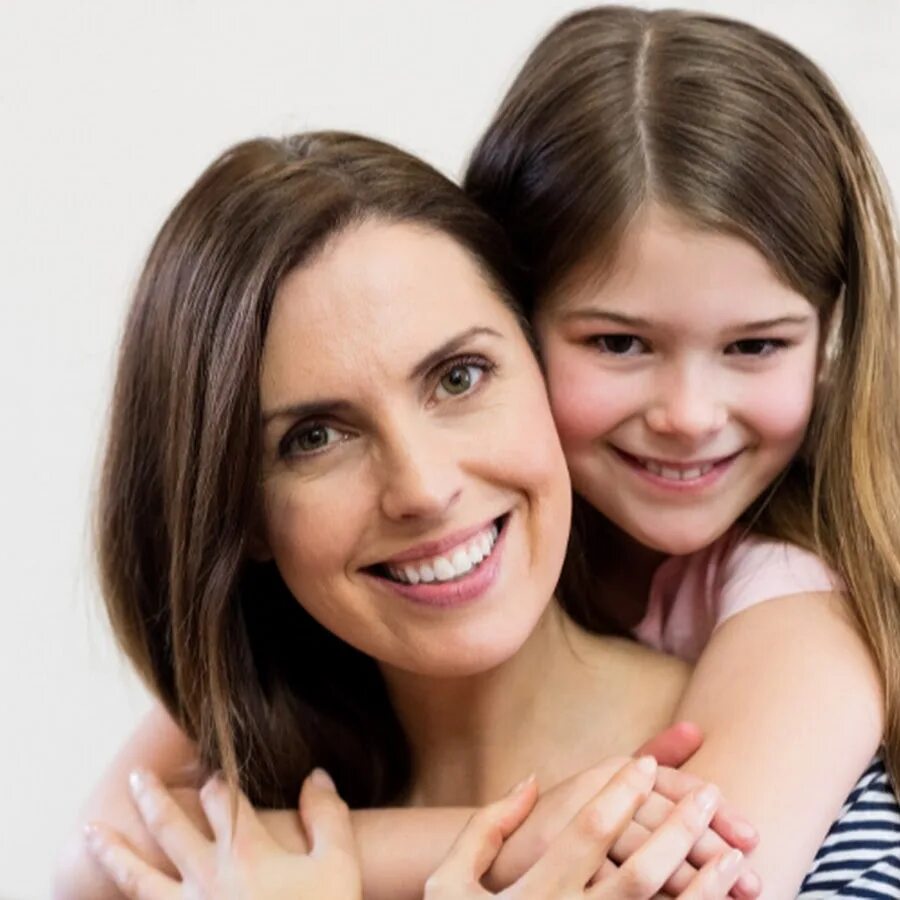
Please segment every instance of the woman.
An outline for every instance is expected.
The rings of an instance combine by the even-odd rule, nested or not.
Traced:
[[[196,753],[203,771],[220,769],[258,805],[289,806],[313,765],[327,768],[352,807],[394,804],[417,807],[481,805],[534,771],[542,785],[560,784],[610,754],[627,754],[667,722],[683,683],[684,666],[620,640],[599,638],[578,627],[552,598],[565,551],[572,495],[539,369],[513,300],[523,289],[500,230],[447,180],[399,151],[353,136],[327,134],[245,144],[227,153],[204,174],[167,220],[148,259],[124,337],[101,500],[100,565],[111,622],[127,653],[196,748],[180,739],[138,753],[168,779]],[[413,814],[397,812],[394,828],[370,814],[362,842],[364,876],[392,897],[420,894],[426,872],[396,855]],[[101,789],[91,812],[139,839],[142,833],[117,784]],[[101,895],[82,857],[62,871],[63,896]],[[623,837],[622,859],[647,836],[639,823]],[[644,821],[652,825],[662,819],[659,796]],[[707,837],[706,859],[725,849]],[[555,809],[571,818],[571,793]],[[739,873],[734,862],[720,877],[732,883]],[[712,815],[708,803],[692,826]]]

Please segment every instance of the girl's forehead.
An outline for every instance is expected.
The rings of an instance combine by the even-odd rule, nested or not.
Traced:
[[[620,241],[613,260],[585,260],[579,268],[548,301],[551,308],[565,317],[589,309],[609,309],[644,318],[660,318],[726,324],[733,320],[763,320],[788,315],[807,315],[811,307],[807,299],[785,283],[762,253],[749,242],[732,234],[698,227],[659,207],[652,207],[633,222]]]

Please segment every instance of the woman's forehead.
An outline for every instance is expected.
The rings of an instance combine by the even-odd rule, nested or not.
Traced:
[[[296,269],[285,278],[276,295],[263,352],[261,394],[268,402],[278,402],[279,391],[305,384],[325,390],[351,386],[355,382],[407,376],[410,368],[432,349],[469,328],[490,328],[505,332],[516,321],[484,277],[469,253],[448,235],[418,225],[369,221],[336,236],[309,264]]]

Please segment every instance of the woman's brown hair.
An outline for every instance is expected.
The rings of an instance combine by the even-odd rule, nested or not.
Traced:
[[[887,759],[894,781],[900,784],[900,464],[900,314],[897,278],[897,238],[888,195],[876,161],[835,88],[815,64],[778,38],[744,23],[707,15],[607,6],[576,13],[555,26],[532,52],[470,160],[465,189],[506,228],[527,271],[536,304],[565,289],[567,279],[612,265],[619,240],[642,207],[652,202],[672,210],[692,226],[730,233],[752,243],[787,283],[815,304],[829,341],[806,449],[746,515],[753,528],[817,551],[842,576],[856,620],[880,669],[885,691]],[[615,616],[575,591],[564,593],[572,614],[590,627]]]
[[[409,750],[375,662],[319,626],[288,591],[274,564],[251,560],[260,468],[259,367],[273,299],[282,279],[342,230],[368,219],[414,223],[447,234],[467,250],[500,298],[511,305],[519,290],[518,275],[503,231],[450,181],[417,159],[377,141],[343,133],[313,133],[280,140],[254,140],[229,149],[205,171],[166,220],[149,254],[130,310],[122,343],[98,508],[99,556],[104,598],[117,639],[148,684],[198,747],[203,770],[220,769],[258,805],[293,806],[310,767],[326,766],[351,806],[386,804],[400,798],[409,778]]]

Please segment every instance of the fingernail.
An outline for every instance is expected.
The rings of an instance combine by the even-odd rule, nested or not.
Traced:
[[[748,870],[740,876],[736,884],[742,891],[755,895],[761,891],[762,885],[760,878],[754,871]]]
[[[518,783],[508,792],[507,796],[512,797],[522,793],[535,781],[535,773],[533,773]]]
[[[129,783],[131,791],[134,795],[138,795],[146,789],[147,785],[147,774],[142,770],[138,769],[131,772],[129,776]]]
[[[716,865],[717,872],[721,873],[725,873],[733,871],[738,867],[743,859],[743,855],[740,850],[735,849],[731,849],[719,859]]]
[[[336,791],[336,787],[332,779],[324,769],[316,767],[311,773],[309,777],[313,784],[322,789]]]
[[[637,770],[646,775],[654,775],[658,767],[657,760],[651,755],[646,755],[639,758],[636,763]]]
[[[719,798],[719,793],[717,789],[714,785],[705,785],[695,796],[694,800],[697,807],[704,815],[710,814],[717,805]]]
[[[748,842],[755,841],[758,837],[758,833],[754,826],[746,822],[736,822],[733,827],[736,837],[743,841]]]
[[[103,835],[99,828],[93,823],[87,823],[83,829],[84,836],[90,850],[99,850],[103,843]]]

